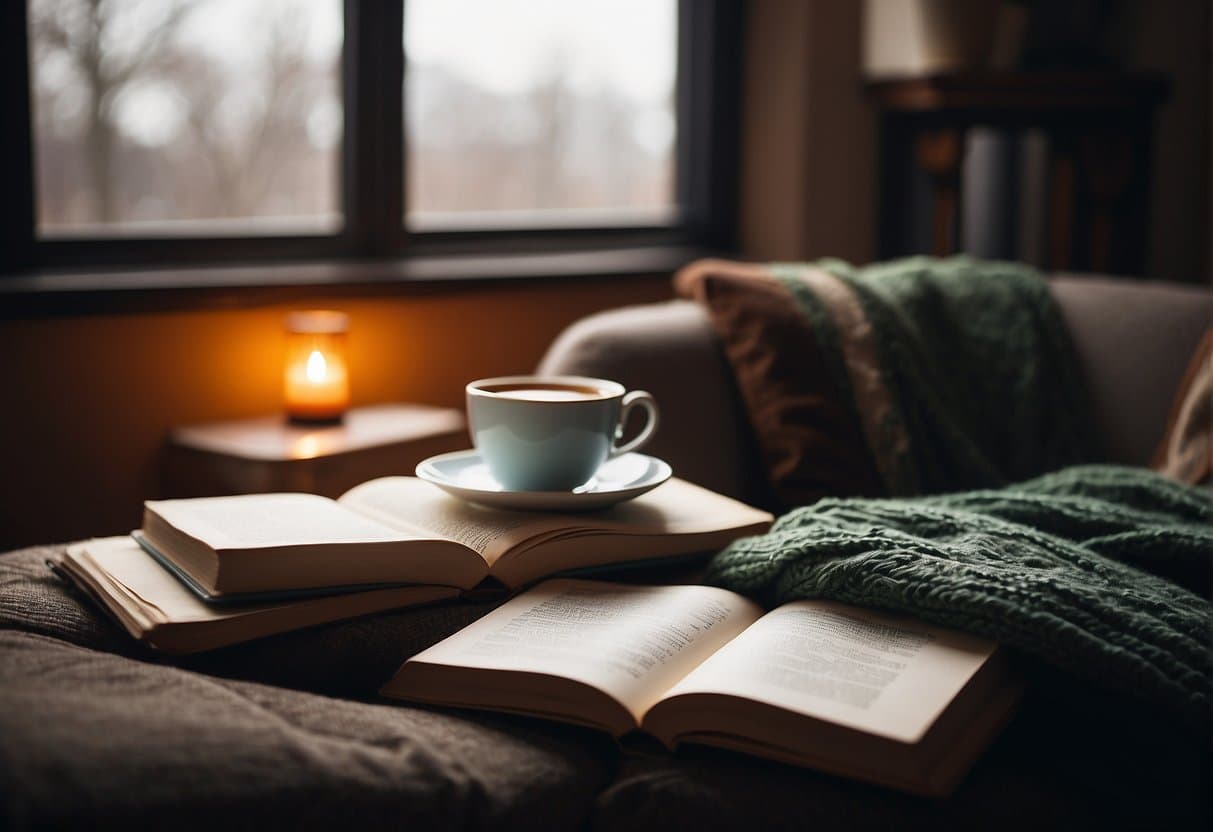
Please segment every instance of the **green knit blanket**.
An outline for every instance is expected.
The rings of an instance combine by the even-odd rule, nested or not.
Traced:
[[[1000,490],[981,490],[912,499],[825,499],[782,516],[767,534],[737,541],[709,562],[707,581],[774,604],[805,598],[821,598],[913,614],[921,619],[992,638],[1082,680],[1143,699],[1195,724],[1208,724],[1213,668],[1210,648],[1211,604],[1206,600],[1213,549],[1213,513],[1208,492],[1167,480],[1147,470],[1110,466],[1076,466]]]
[[[827,369],[863,432],[887,494],[899,496],[1001,486],[1069,465],[1095,460],[1083,381],[1062,319],[1045,280],[1029,266],[959,256],[946,259],[914,257],[857,268],[836,259],[809,264],[774,264],[770,272],[788,288],[813,331]]]

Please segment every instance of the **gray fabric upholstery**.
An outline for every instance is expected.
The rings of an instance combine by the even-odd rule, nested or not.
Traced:
[[[1052,280],[1052,288],[1067,324],[1092,397],[1092,409],[1108,461],[1140,465],[1146,465],[1163,436],[1170,407],[1183,374],[1205,328],[1213,322],[1213,293],[1206,288],[1101,277],[1064,275]]]
[[[678,475],[723,492],[764,503],[765,495],[750,430],[727,364],[704,311],[688,300],[600,312],[573,325],[552,344],[538,371],[616,378],[630,387],[642,387],[655,395],[662,407],[663,423],[650,449],[670,462]],[[1065,275],[1054,278],[1051,285],[1073,340],[1092,398],[1092,409],[1104,451],[1103,461],[1145,465],[1164,433],[1167,414],[1184,369],[1202,334],[1213,318],[1213,293],[1205,288],[1090,276]]]
[[[688,301],[671,301],[658,304],[622,308],[590,316],[572,325],[554,341],[537,369],[538,373],[582,375],[615,379],[631,389],[647,389],[658,398],[662,423],[654,439],[644,450],[671,462],[677,475],[728,495],[765,503],[761,490],[763,479],[748,423],[727,363],[709,321],[696,304]]]

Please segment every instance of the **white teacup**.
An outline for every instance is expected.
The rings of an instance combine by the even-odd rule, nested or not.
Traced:
[[[658,424],[658,409],[654,398],[645,391],[627,391],[619,383],[602,379],[572,376],[513,376],[476,380],[466,386],[467,409],[473,443],[496,480],[507,489],[522,491],[568,491],[589,481],[607,459],[639,449],[653,436]],[[617,444],[632,408],[639,406],[647,412],[648,420],[639,435],[624,445]]]

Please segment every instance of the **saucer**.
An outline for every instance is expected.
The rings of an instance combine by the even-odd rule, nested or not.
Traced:
[[[634,498],[664,483],[672,474],[672,468],[662,460],[639,453],[628,453],[607,461],[590,481],[570,491],[514,491],[506,489],[494,479],[487,465],[474,449],[437,455],[421,462],[416,469],[417,476],[462,499],[487,506],[519,510],[578,511],[601,508]]]

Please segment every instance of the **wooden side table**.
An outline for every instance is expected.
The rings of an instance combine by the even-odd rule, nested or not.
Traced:
[[[1153,113],[1169,92],[1166,78],[1148,73],[1088,72],[988,72],[869,82],[865,90],[881,114],[881,223],[879,249],[882,258],[922,252],[921,244],[912,239],[913,209],[908,192],[906,168],[912,166],[929,176],[932,197],[929,252],[940,256],[956,252],[959,239],[961,179],[967,131],[978,125],[1010,130],[1041,129],[1050,144],[1046,267],[1053,271],[1074,268],[1139,275],[1144,268]]]
[[[280,415],[255,419],[180,427],[171,432],[162,461],[161,491],[166,498],[282,491],[302,491],[337,497],[359,483],[381,476],[412,475],[418,462],[432,455],[471,447],[462,411],[414,404],[384,404],[351,409],[341,424],[314,427],[292,423]]]

